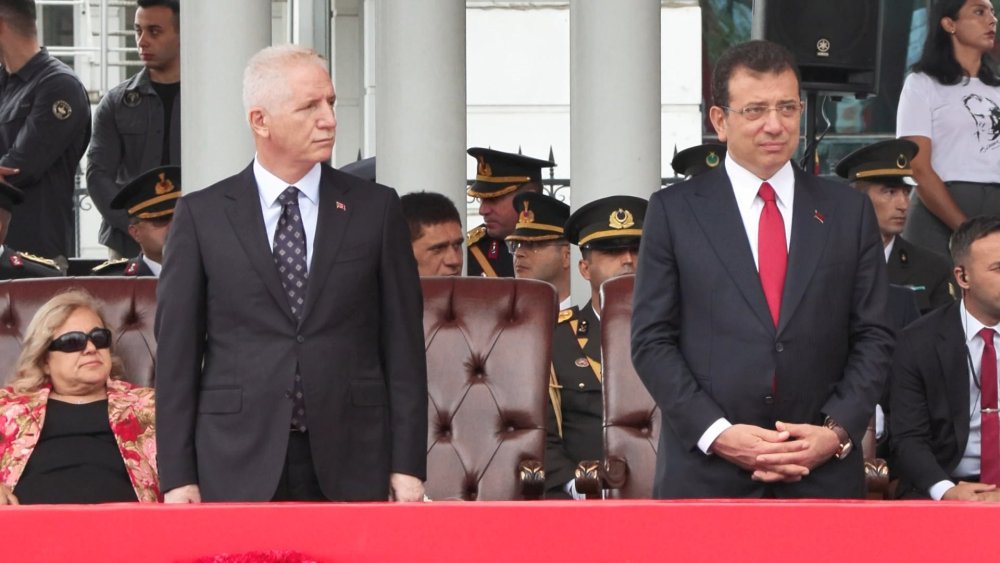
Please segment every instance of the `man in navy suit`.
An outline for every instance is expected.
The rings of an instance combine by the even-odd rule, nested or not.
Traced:
[[[792,166],[790,160],[798,144],[802,105],[795,61],[785,48],[765,41],[751,41],[730,49],[716,62],[710,119],[728,151],[723,165],[681,184],[655,193],[649,202],[638,263],[632,322],[632,356],[637,371],[661,409],[663,418],[653,495],[660,498],[695,497],[862,498],[865,492],[862,456],[859,445],[882,389],[894,339],[886,320],[888,281],[876,219],[868,199],[844,186],[817,179]]]
[[[399,199],[393,190],[328,167],[335,136],[334,90],[325,62],[312,50],[285,45],[266,49],[251,58],[244,76],[244,101],[257,152],[253,163],[237,175],[182,198],[177,204],[159,284],[156,327],[158,345],[156,382],[159,474],[166,502],[297,500],[422,500],[426,461],[427,401],[421,290]]]

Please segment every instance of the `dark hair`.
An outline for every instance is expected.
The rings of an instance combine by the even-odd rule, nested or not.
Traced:
[[[966,220],[952,234],[949,241],[949,249],[954,265],[961,265],[968,257],[971,246],[974,242],[995,233],[1000,233],[1000,217],[994,216],[980,216]]]
[[[37,36],[36,15],[36,8],[34,0],[0,0],[0,17],[6,19],[9,26],[22,35],[29,36]]]
[[[968,75],[955,57],[950,34],[943,29],[940,22],[945,17],[957,20],[960,10],[968,0],[937,0],[930,8],[927,25],[928,31],[920,59],[912,65],[912,71],[927,74],[943,85],[952,85],[960,83],[964,79],[968,80]],[[983,53],[981,60],[980,70],[977,77],[984,83],[991,86],[1000,86],[1000,76],[989,53]]]
[[[179,16],[179,0],[137,0],[137,7],[143,8],[147,8],[159,6],[170,8],[174,15],[175,16]]]
[[[461,224],[461,219],[455,204],[447,197],[442,194],[433,192],[417,192],[405,194],[400,198],[403,214],[407,221],[410,231],[411,241],[415,241],[422,236],[422,230],[425,225],[433,225],[450,222]]]
[[[794,71],[797,81],[801,82],[800,74],[793,54],[784,47],[772,42],[763,40],[753,40],[744,43],[738,44],[726,50],[716,63],[713,71],[711,84],[713,98],[715,106],[728,106],[730,102],[729,97],[729,82],[736,70],[741,67],[757,73],[779,73],[789,70]]]

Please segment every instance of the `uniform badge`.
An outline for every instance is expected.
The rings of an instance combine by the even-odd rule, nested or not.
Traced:
[[[166,178],[166,172],[160,172],[159,177],[159,182],[155,186],[155,193],[158,195],[162,195],[174,191],[175,187],[170,179]]]
[[[498,258],[499,252],[499,243],[495,240],[491,240],[488,250],[488,258],[492,260]]]
[[[903,154],[899,154],[896,162],[896,166],[900,169],[905,169],[908,163],[907,155]]]
[[[477,170],[478,175],[488,177],[492,177],[492,170],[490,165],[486,161],[484,156],[478,156],[477,159],[478,163]]]
[[[52,114],[59,120],[67,120],[72,114],[72,108],[69,103],[63,100],[57,100],[52,107]]]
[[[123,101],[124,105],[131,108],[137,107],[141,101],[141,95],[136,91],[130,91],[125,94]]]
[[[524,200],[523,205],[523,209],[519,215],[518,223],[527,224],[534,223],[534,216],[533,212],[529,210],[529,202]]]
[[[587,335],[589,328],[589,323],[585,320],[581,319],[577,327],[577,333],[576,331],[577,336],[583,336]]]
[[[814,210],[814,219],[817,220],[820,224],[824,224],[825,220],[825,218],[822,213],[817,210]]]
[[[904,265],[908,263],[908,254],[905,250],[901,249],[899,253],[899,257],[901,264],[905,264]]]
[[[16,255],[17,254],[12,254],[9,258],[11,265],[18,268],[23,268],[23,261],[20,256]]]
[[[720,164],[721,160],[718,154],[714,151],[710,151],[705,159],[705,164],[710,168],[715,168]]]
[[[612,212],[609,218],[609,227],[613,229],[626,229],[634,226],[634,219],[631,212],[622,208],[620,208],[613,212]]]
[[[589,362],[585,357],[581,357],[576,359],[574,363],[577,367],[584,368],[589,367]]]
[[[137,275],[139,270],[139,266],[137,262],[130,262],[123,273],[128,276],[132,276]]]

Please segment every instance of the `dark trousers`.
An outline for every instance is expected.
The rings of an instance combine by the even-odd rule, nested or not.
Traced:
[[[271,501],[327,501],[319,485],[313,462],[310,448],[308,432],[290,431],[288,446],[283,469],[276,492]]]

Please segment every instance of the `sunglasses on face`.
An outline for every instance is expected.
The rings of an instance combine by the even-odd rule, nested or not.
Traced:
[[[63,334],[53,340],[48,347],[48,351],[55,351],[67,353],[79,352],[86,349],[88,340],[94,344],[95,348],[100,349],[105,349],[110,347],[111,343],[111,330],[104,328],[94,328],[88,334],[80,331],[74,331]]]

